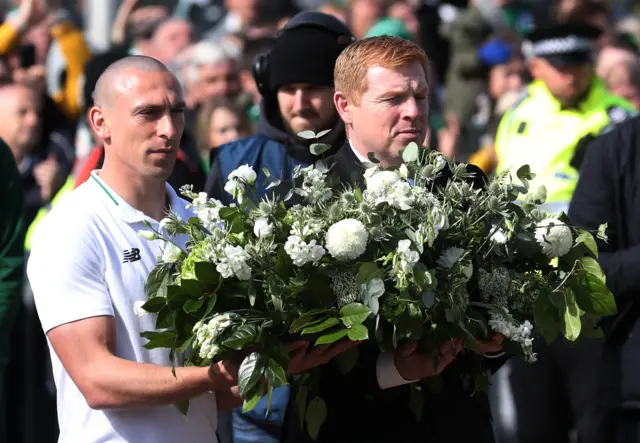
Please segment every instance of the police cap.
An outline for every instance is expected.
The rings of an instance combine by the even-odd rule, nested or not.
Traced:
[[[534,57],[544,58],[556,66],[567,66],[593,62],[594,41],[601,35],[601,31],[597,28],[582,22],[569,22],[538,28],[526,35],[523,45],[523,53],[527,58]]]

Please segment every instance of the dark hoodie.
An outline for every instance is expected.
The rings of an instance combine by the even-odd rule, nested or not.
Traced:
[[[228,179],[228,175],[235,169],[242,165],[250,165],[257,173],[256,187],[259,198],[267,194],[267,187],[269,183],[262,169],[267,169],[272,176],[285,180],[291,179],[294,168],[298,165],[307,166],[313,163],[319,158],[310,153],[309,147],[314,141],[310,141],[289,133],[285,130],[275,96],[264,98],[261,104],[261,114],[256,135],[226,144],[212,150],[211,155],[211,170],[204,189],[210,197],[215,198],[226,204],[233,203],[232,196],[224,191],[224,186]],[[322,155],[328,156],[338,151],[346,140],[346,135],[344,125],[341,119],[336,115],[336,121],[330,132],[320,139],[320,142],[331,145],[331,149]]]

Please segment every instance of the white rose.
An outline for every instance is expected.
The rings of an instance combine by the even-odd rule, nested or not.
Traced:
[[[247,164],[246,164],[239,167],[230,173],[228,177],[229,180],[240,179],[244,182],[250,185],[254,183],[257,179],[257,175],[255,171]]]
[[[165,246],[161,260],[165,263],[173,263],[177,261],[180,257],[182,253],[181,249],[172,243],[167,242]]]
[[[571,231],[569,227],[559,220],[554,218],[547,218],[538,223],[535,232],[535,238],[542,248],[543,252],[550,258],[560,257],[568,253],[573,244],[573,239]]]
[[[326,235],[325,245],[328,252],[335,258],[339,260],[354,260],[365,252],[367,245],[368,237],[368,233],[364,224],[356,219],[344,219],[330,226]]]
[[[142,238],[146,239],[147,240],[154,240],[158,238],[156,234],[153,231],[149,230],[141,230],[136,234]]]
[[[273,225],[266,219],[259,219],[255,222],[254,229],[254,233],[257,237],[261,237],[268,236],[273,234]]]
[[[372,194],[376,196],[386,195],[393,185],[401,179],[395,172],[386,170],[382,170],[373,174],[368,178],[366,179],[366,183],[367,191]]]

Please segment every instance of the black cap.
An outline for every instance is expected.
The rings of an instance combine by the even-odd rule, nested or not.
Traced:
[[[352,33],[344,23],[330,15],[314,11],[305,11],[294,16],[280,32],[277,36],[269,56],[269,88],[273,91],[284,85],[298,83],[306,83],[322,86],[333,86],[333,72],[336,60],[340,54],[354,39]]]
[[[526,57],[538,57],[546,59],[555,66],[568,66],[593,62],[594,41],[601,35],[601,30],[588,24],[580,22],[574,23],[562,23],[536,29],[525,36],[525,40],[523,44],[523,52]]]

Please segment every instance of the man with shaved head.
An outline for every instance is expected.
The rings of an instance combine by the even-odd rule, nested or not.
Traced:
[[[163,241],[147,241],[137,234],[149,226],[167,235],[160,223],[169,208],[185,221],[191,216],[186,204],[166,182],[175,162],[184,126],[184,100],[178,81],[159,61],[144,56],[129,56],[111,65],[98,80],[94,95],[95,104],[89,111],[90,126],[106,148],[103,169],[94,171],[89,179],[52,210],[35,235],[27,271],[41,324],[48,338],[59,405],[60,443],[189,442],[216,442],[216,410],[238,406],[241,402],[237,394],[237,363],[229,361],[219,362],[208,368],[178,367],[173,377],[168,351],[161,349],[147,350],[139,333],[155,329],[155,315],[147,315],[140,307],[145,301],[145,280],[168,247]],[[184,417],[173,404],[190,399],[189,413]]]

